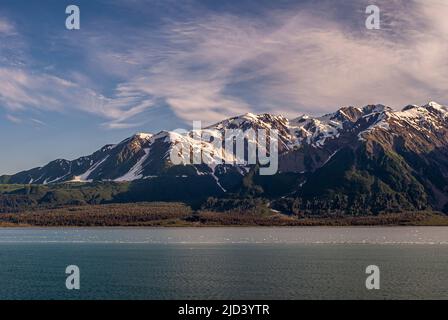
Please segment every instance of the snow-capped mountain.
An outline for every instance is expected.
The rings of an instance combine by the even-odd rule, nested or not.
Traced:
[[[119,181],[132,181],[140,179],[147,179],[167,173],[168,169],[173,165],[170,160],[170,153],[173,146],[181,144],[186,148],[205,150],[204,154],[218,155],[226,163],[233,163],[237,157],[231,152],[226,152],[225,147],[218,152],[212,143],[198,140],[194,138],[192,132],[185,134],[180,134],[176,132],[162,131],[156,134],[140,133],[126,139],[115,145],[107,145],[91,155],[70,161],[62,159],[55,160],[44,166],[21,172],[10,177],[8,181],[12,183],[35,184],[46,184],[66,182]],[[205,130],[215,129],[219,132],[228,129],[279,129],[279,139],[282,143],[280,148],[283,152],[290,143],[291,136],[286,125],[288,120],[280,116],[273,116],[266,114],[258,116],[247,114],[242,116],[228,119],[204,129]],[[209,164],[208,166],[196,165],[194,171],[187,170],[184,174],[189,175],[214,174],[218,165]],[[188,155],[184,154],[180,154],[186,164]]]
[[[335,112],[318,117],[303,115],[293,119],[288,119],[280,115],[264,114],[247,114],[227,119],[203,129],[221,131],[234,129],[249,130],[265,129],[278,131],[279,175],[295,175],[296,181],[288,188],[295,196],[315,198],[332,190],[343,190],[356,187],[358,183],[369,188],[372,195],[377,188],[383,190],[391,200],[404,192],[409,196],[405,200],[416,207],[420,203],[429,203],[441,209],[448,204],[448,107],[432,102],[422,106],[408,105],[399,112],[383,105],[368,105],[364,107],[343,107]],[[167,176],[183,179],[196,176],[209,176],[222,192],[226,192],[234,176],[244,177],[252,167],[248,165],[230,165],[235,159],[233,152],[217,150],[211,141],[199,141],[193,138],[198,132],[179,133],[163,131],[156,134],[140,133],[126,139],[116,145],[106,145],[91,155],[70,161],[60,159],[43,166],[9,176],[0,177],[0,181],[21,184],[50,184],[68,182],[112,181],[116,182],[145,180]],[[207,154],[225,160],[226,164],[215,163],[209,159],[208,164],[176,165],[171,162],[170,153],[180,144],[187,148],[205,150]],[[186,163],[189,154],[177,153]]]

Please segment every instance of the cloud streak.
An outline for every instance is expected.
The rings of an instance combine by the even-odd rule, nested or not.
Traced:
[[[16,34],[15,28],[9,21],[5,19],[0,17],[0,34],[5,35],[12,35]]]
[[[162,98],[181,119],[189,120],[217,121],[225,117],[249,111],[281,113],[294,116],[301,112],[318,114],[332,110],[341,105],[364,105],[370,103],[384,103],[398,108],[410,103],[423,103],[429,100],[448,101],[445,89],[448,83],[448,67],[445,57],[448,50],[446,39],[448,32],[448,26],[445,17],[448,13],[448,6],[440,3],[416,2],[404,4],[399,1],[378,3],[383,12],[382,30],[372,31],[360,28],[348,28],[344,21],[316,16],[315,10],[277,11],[260,18],[211,13],[203,17],[180,22],[173,22],[165,26],[158,36],[162,39],[163,47],[151,42],[151,47],[145,44],[147,39],[143,33],[130,51],[115,54],[128,64],[143,66],[144,72],[122,84],[121,88],[149,97],[155,102]],[[363,26],[366,17],[362,10],[364,6],[359,6],[359,12],[353,12],[351,19]],[[104,52],[99,51],[98,56],[105,56]]]
[[[15,116],[8,114],[4,117],[7,119],[7,120],[15,124],[18,124],[22,123],[22,120],[19,118]]]
[[[448,84],[448,63],[445,56],[448,51],[448,6],[440,2],[403,1],[377,1],[382,13],[382,30],[364,30],[365,7],[354,1],[345,22],[341,17],[342,11],[329,6],[329,2],[322,1],[313,6],[299,6],[285,10],[270,10],[262,16],[244,16],[233,13],[212,11],[180,20],[165,20],[157,30],[133,27],[125,32],[89,33],[79,44],[87,49],[88,68],[74,71],[79,77],[65,77],[40,72],[36,73],[30,68],[0,67],[0,102],[10,112],[24,111],[29,108],[62,112],[70,108],[93,114],[101,118],[101,126],[113,129],[122,129],[144,124],[143,113],[162,104],[184,121],[199,120],[209,123],[220,120],[224,117],[247,112],[263,112],[282,113],[292,117],[303,112],[319,114],[343,105],[364,105],[370,103],[384,103],[398,108],[409,103],[423,103],[429,100],[448,102],[448,96],[445,91]],[[114,87],[106,93],[92,85],[93,81],[88,81],[90,71],[99,74],[106,79],[117,79]],[[0,19],[0,34],[15,32],[10,25]],[[327,12],[324,19],[315,12]]]

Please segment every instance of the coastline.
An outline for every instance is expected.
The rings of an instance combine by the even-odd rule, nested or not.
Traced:
[[[236,226],[232,227],[177,227],[173,228],[141,227],[93,227],[87,228],[83,227],[59,228],[52,227],[14,228],[4,228],[0,233],[0,246],[18,243],[35,245],[42,244],[108,244],[112,245],[117,244],[176,245],[218,245],[222,244],[235,245],[255,245],[259,244],[274,245],[286,245],[290,244],[309,245],[442,245],[448,245],[448,234],[445,227],[388,226],[384,227],[379,226],[313,227],[249,227]]]
[[[31,223],[27,221],[27,217],[20,213],[12,215],[16,218],[16,222],[8,222],[0,221],[0,228],[113,228],[201,228],[210,227],[217,228],[234,227],[238,228],[243,227],[259,228],[264,227],[279,227],[283,228],[302,227],[331,227],[335,228],[340,227],[448,227],[448,216],[432,213],[412,213],[392,214],[375,216],[343,217],[316,217],[294,218],[286,216],[280,218],[278,214],[267,217],[259,217],[255,216],[247,217],[241,217],[241,220],[233,220],[229,223],[223,223],[213,217],[208,216],[209,220],[203,217],[199,214],[182,218],[170,219],[153,219],[134,221],[124,220],[120,221],[116,220],[112,223],[106,219],[92,221],[87,218],[83,221],[74,221],[72,217],[68,217],[60,216],[53,220],[49,221],[43,221]],[[216,215],[225,217],[226,213],[214,213]]]

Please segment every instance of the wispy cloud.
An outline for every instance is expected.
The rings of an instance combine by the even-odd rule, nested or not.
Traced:
[[[19,118],[10,114],[7,114],[5,117],[7,120],[13,123],[18,124],[22,123],[22,120]]]
[[[32,118],[30,118],[30,121],[35,124],[39,126],[46,126],[48,125],[44,122],[38,119]]]
[[[0,17],[0,34],[7,35],[12,35],[16,34],[16,32],[15,28],[9,21],[4,18]]]
[[[129,119],[137,115],[151,105],[151,101],[141,101],[141,94],[135,94],[124,89],[118,87],[112,98],[105,97],[91,89],[74,82],[69,81],[59,77],[43,73],[37,74],[25,69],[7,68],[0,68],[0,100],[0,104],[10,111],[16,112],[31,109],[55,112],[64,112],[76,109],[99,116],[99,117],[110,120],[110,124],[105,126],[112,128],[124,128],[125,126],[119,126],[120,123]],[[132,123],[127,126],[132,128]]]
[[[157,35],[159,41],[154,41],[154,34],[150,38],[144,33],[137,33],[127,50],[120,52],[106,52],[99,50],[94,58],[107,57],[109,66],[111,61],[117,72],[125,72],[137,66],[144,70],[120,85],[120,90],[138,92],[142,98],[150,97],[143,105],[150,107],[152,101],[164,100],[180,118],[187,120],[199,119],[212,122],[227,116],[249,111],[258,112],[265,111],[285,114],[293,116],[301,112],[318,113],[329,111],[341,105],[364,105],[370,103],[383,103],[398,107],[411,103],[423,103],[430,99],[448,101],[445,89],[448,83],[448,65],[445,57],[448,47],[448,42],[440,40],[447,38],[448,26],[445,17],[448,13],[448,6],[441,3],[386,1],[378,3],[383,13],[382,30],[374,31],[363,29],[365,19],[364,6],[360,5],[351,14],[350,21],[359,21],[356,28],[330,16],[321,18],[315,14],[317,10],[276,11],[259,18],[213,13],[188,21],[168,23]]]
[[[383,103],[398,107],[411,103],[422,103],[432,99],[447,103],[448,63],[445,56],[448,51],[448,6],[442,2],[400,1],[376,1],[382,11],[382,29],[369,31],[364,28],[365,4],[351,1],[351,11],[343,11],[346,21],[341,18],[342,11],[332,6],[328,11],[329,2],[320,0],[317,4],[283,10],[269,10],[262,16],[244,16],[234,13],[210,11],[179,20],[165,19],[159,28],[130,27],[126,32],[103,32],[89,31],[84,38],[75,40],[86,50],[86,64],[82,70],[74,70],[67,76],[49,74],[51,70],[37,73],[31,68],[0,67],[0,103],[10,111],[25,110],[29,108],[62,112],[68,109],[74,109],[93,114],[101,118],[100,124],[108,128],[127,128],[144,124],[143,113],[156,106],[165,105],[178,117],[184,120],[202,120],[210,123],[225,117],[250,111],[284,113],[291,117],[303,112],[319,114],[343,105],[362,105],[370,103]],[[103,90],[89,77],[89,73],[102,76],[105,80],[114,79],[115,86],[108,90]],[[13,32],[9,27],[0,20],[0,33]],[[322,18],[317,12],[328,12]]]

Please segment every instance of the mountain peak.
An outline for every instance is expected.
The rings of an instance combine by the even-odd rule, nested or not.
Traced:
[[[376,104],[374,105],[367,105],[362,108],[362,110],[365,115],[373,113],[387,112],[391,112],[393,110],[389,107],[381,104]]]
[[[362,111],[358,108],[351,106],[344,106],[334,113],[331,119],[336,119],[341,121],[345,121],[348,120],[352,122],[355,122],[361,115],[362,117]]]
[[[443,107],[442,105],[434,101],[431,101],[429,102],[424,106],[427,107],[439,108]]]
[[[140,132],[141,133],[137,133],[133,136],[141,139],[149,140],[147,139],[150,139],[153,135],[154,134]]]
[[[402,111],[406,111],[418,108],[420,107],[417,105],[411,104],[406,106],[402,109]]]
[[[408,105],[402,109],[402,112],[412,113],[416,115],[420,114],[423,115],[428,112],[435,111],[439,113],[445,114],[448,113],[448,107],[442,105],[436,102],[432,101],[431,101],[426,104],[422,106],[414,105]]]
[[[281,115],[265,113],[259,114],[249,113],[226,119],[204,129],[217,129],[219,134],[226,130],[239,129],[244,131],[264,129],[268,131],[274,129],[278,131],[279,151],[282,155],[291,152],[288,161],[282,163],[283,170],[293,170],[303,171],[325,161],[332,154],[347,143],[360,143],[368,140],[369,136],[379,134],[376,138],[384,140],[387,135],[400,135],[404,137],[415,137],[421,133],[442,139],[447,120],[448,108],[432,101],[424,106],[408,105],[401,111],[394,111],[383,104],[373,104],[362,107],[344,106],[335,112],[316,117],[304,114],[291,121]],[[130,181],[160,174],[166,164],[166,160],[173,146],[181,144],[192,147],[206,147],[213,154],[219,154],[214,148],[212,143],[197,141],[191,131],[161,131],[155,134],[139,132],[115,145],[107,145],[91,155],[71,161],[63,160],[54,161],[43,167],[33,169],[14,175],[8,180],[17,183],[57,183],[71,180],[74,176],[80,178],[76,181],[98,181],[102,180],[113,181]],[[302,146],[308,146],[318,153],[311,158],[307,155],[297,156],[294,152],[301,152]],[[210,172],[214,172],[215,167],[210,167]],[[408,142],[414,144],[415,140]]]
[[[423,107],[427,109],[428,110],[435,110],[444,115],[448,113],[448,107],[440,104],[436,102],[432,101],[430,102]]]
[[[258,116],[256,114],[248,112],[248,113],[243,114],[245,115],[239,116],[242,118],[254,120],[258,119]]]

